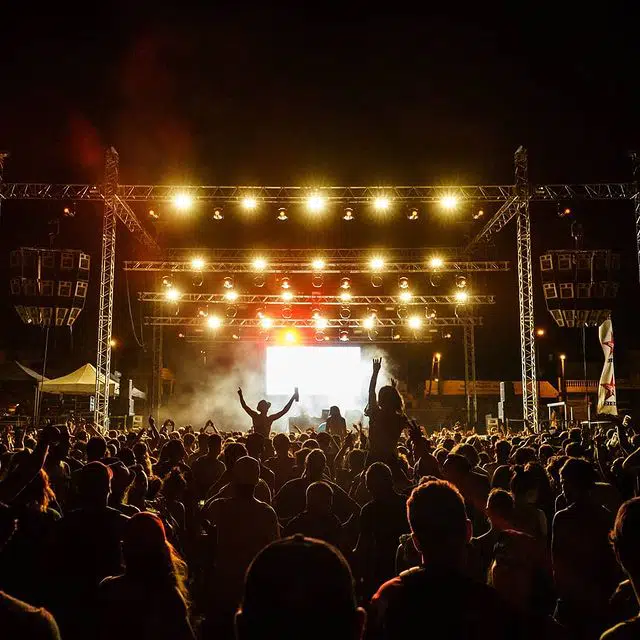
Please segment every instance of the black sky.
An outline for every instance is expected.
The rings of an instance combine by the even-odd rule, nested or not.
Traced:
[[[7,181],[100,181],[103,147],[112,143],[121,154],[121,183],[191,181],[212,184],[358,184],[511,183],[513,150],[522,143],[529,149],[531,179],[536,182],[626,181],[630,178],[627,151],[639,144],[638,40],[630,3],[610,3],[577,9],[557,3],[513,3],[501,7],[444,3],[415,12],[401,4],[323,3],[173,3],[170,10],[148,2],[51,6],[42,12],[27,3],[2,8],[0,24],[2,55],[0,101],[0,147],[12,152],[4,174]],[[584,206],[580,214],[592,221],[591,247],[609,238],[626,253],[628,274],[635,273],[630,208],[616,214],[603,233],[596,220],[609,210]],[[3,210],[3,249],[11,248],[25,237],[23,210],[33,216],[46,235],[45,214],[13,202]],[[553,221],[555,212],[544,209],[534,227],[537,248],[559,245],[569,235]],[[509,301],[498,317],[507,316],[510,342],[518,335],[513,320],[514,276],[487,286]],[[98,224],[80,222],[69,232],[97,254]],[[250,240],[262,232],[228,228],[229,238]],[[513,258],[511,233],[497,243],[506,258]],[[400,229],[393,232],[416,244],[415,233]],[[439,244],[434,227],[425,231],[429,244]],[[325,234],[326,243],[338,241]]]

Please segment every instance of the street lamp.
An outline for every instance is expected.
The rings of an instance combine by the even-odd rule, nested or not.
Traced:
[[[566,354],[560,354],[561,370],[560,388],[561,398],[562,401],[566,402],[566,389],[565,370],[565,366]]]

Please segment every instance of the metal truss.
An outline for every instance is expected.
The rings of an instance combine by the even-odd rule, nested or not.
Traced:
[[[116,215],[129,231],[145,246],[156,251],[160,250],[158,243],[141,224],[139,220],[127,202],[116,196],[115,199],[116,211]]]
[[[162,377],[163,355],[163,329],[161,325],[154,325],[152,328],[152,364],[150,410],[152,415],[157,419],[162,398]]]
[[[476,426],[478,420],[477,409],[476,366],[475,341],[475,333],[473,325],[465,325],[463,329],[463,336],[465,363],[465,389],[467,416],[467,424]]]
[[[531,235],[529,205],[528,163],[527,152],[523,147],[519,147],[515,154],[515,194],[518,198],[516,219],[518,291],[519,295],[519,323],[520,329],[523,417],[526,425],[533,430],[538,430],[538,397],[534,329],[534,301],[533,296]]]
[[[324,295],[320,296],[308,295],[296,295],[291,301],[284,301],[280,295],[239,295],[232,303],[223,294],[201,293],[185,293],[179,299],[179,303],[220,303],[238,305],[254,304],[287,306],[302,305],[330,305],[337,306],[386,305],[409,306],[422,304],[431,305],[461,304],[454,295],[433,295],[429,296],[415,295],[408,301],[403,301],[399,296],[381,295],[364,295],[352,296],[348,301],[344,301],[338,296]],[[166,302],[165,292],[138,292],[138,299],[142,302]],[[495,304],[495,295],[469,295],[464,305],[483,304]]]
[[[103,190],[103,197],[104,205],[99,299],[95,397],[94,414],[94,422],[99,427],[107,429],[109,421],[109,393],[111,366],[111,351],[114,287],[115,279],[116,219],[117,198],[115,192],[118,181],[119,157],[116,150],[112,147],[107,150],[105,158],[105,178]]]
[[[508,271],[510,266],[508,261],[446,261],[437,268],[431,267],[427,261],[409,262],[386,261],[383,268],[373,272],[368,264],[360,262],[350,262],[326,261],[321,273],[314,269],[309,259],[306,263],[290,261],[267,262],[267,266],[259,273],[304,274],[324,275],[335,274],[370,274],[381,275],[393,273],[463,273]],[[136,261],[125,261],[124,266],[125,271],[151,271],[168,273],[195,272],[190,261],[146,261],[138,260]],[[252,262],[231,262],[209,261],[205,259],[205,265],[197,272],[202,273],[221,273],[230,274],[245,273],[258,274]]]
[[[425,336],[405,335],[398,334],[393,328],[374,336],[369,337],[366,332],[354,333],[349,333],[348,339],[341,340],[338,335],[328,335],[323,333],[317,335],[299,336],[299,342],[306,344],[345,345],[362,344],[373,344],[424,343],[433,341],[432,333]],[[240,342],[263,342],[268,344],[270,337],[256,330],[243,329],[242,331],[238,330],[234,333],[225,333],[213,335],[203,335],[185,336],[184,341],[191,344],[198,344],[204,347],[219,344],[231,344]]]
[[[200,317],[160,316],[146,316],[143,323],[148,326],[169,326],[206,328],[205,319]],[[436,317],[425,322],[421,330],[415,333],[427,331],[431,328],[444,328],[457,327],[469,325],[474,326],[480,326],[484,323],[482,317]],[[271,328],[306,328],[315,329],[316,325],[314,319],[297,319],[273,318]],[[355,318],[344,319],[338,318],[327,318],[327,329],[336,328],[356,328],[366,330],[363,319]],[[233,318],[224,321],[224,327],[234,327],[261,328],[261,318]],[[406,328],[407,324],[405,320],[390,318],[378,318],[374,329],[393,327]]]
[[[482,242],[486,241],[494,234],[500,231],[513,217],[517,213],[518,197],[514,195],[504,202],[498,210],[476,235],[467,245],[464,250],[464,253],[470,253]]]

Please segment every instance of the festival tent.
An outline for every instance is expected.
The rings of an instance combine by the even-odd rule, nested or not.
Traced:
[[[95,367],[88,363],[66,376],[48,380],[42,383],[41,390],[44,393],[64,394],[75,395],[95,395],[96,377],[97,373]],[[119,384],[111,379],[109,387],[109,396],[119,395]]]
[[[15,383],[26,382],[39,382],[43,380],[42,375],[16,361],[0,362],[0,383],[7,382]],[[48,380],[45,376],[44,381]]]

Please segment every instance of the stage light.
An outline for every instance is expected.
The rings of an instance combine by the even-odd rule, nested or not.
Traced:
[[[437,313],[435,309],[433,308],[426,308],[425,311],[425,317],[428,319],[433,319],[436,317]]]
[[[317,288],[321,288],[323,285],[323,276],[320,274],[314,274],[312,277],[312,287]]]
[[[429,263],[430,268],[434,269],[438,269],[442,267],[444,264],[444,262],[442,258],[437,256],[434,256],[430,258]]]
[[[235,290],[228,290],[224,295],[224,297],[227,301],[234,302],[238,299],[239,295]]]
[[[412,208],[408,211],[407,216],[408,220],[413,221],[418,220],[419,218],[419,214],[417,209],[416,208]]]
[[[286,221],[288,218],[286,211],[286,208],[279,208],[279,212],[277,218],[280,221]]]
[[[564,354],[560,354],[560,356],[559,356],[562,361],[566,360],[566,355]]]
[[[150,218],[155,219],[159,219],[159,214],[155,211],[153,209],[149,209],[148,214]]]
[[[374,315],[370,315],[366,317],[365,317],[362,324],[364,328],[368,330],[372,329],[374,328],[376,319]]]
[[[231,277],[225,277],[223,280],[223,284],[224,288],[229,289],[233,288],[234,284],[233,278]]]
[[[406,306],[399,306],[396,312],[399,319],[404,319],[406,318],[408,314],[408,310]]]
[[[343,330],[344,331],[340,331],[339,336],[339,340],[342,342],[348,342],[349,340],[349,336],[348,332]]]
[[[441,353],[435,353],[434,355],[434,359],[439,362],[441,359]]]
[[[408,318],[408,325],[410,329],[416,330],[420,329],[422,326],[422,318],[419,316],[415,315]]]
[[[371,259],[369,264],[371,269],[375,271],[381,270],[384,267],[385,263],[384,259],[382,257],[376,256]]]
[[[181,295],[180,291],[175,288],[171,286],[166,290],[165,295],[167,301],[174,302],[178,301],[180,299]]]
[[[374,288],[378,288],[382,286],[383,282],[383,278],[378,275],[372,275],[371,280],[371,284]]]
[[[477,213],[473,215],[473,219],[476,220],[481,218],[484,216],[484,212],[482,209],[477,212]]]
[[[208,311],[204,308],[198,308],[198,316],[202,317],[206,317],[208,315]]]
[[[261,271],[265,270],[267,266],[267,260],[261,257],[256,257],[253,261],[252,263],[253,269],[257,271]]]
[[[185,334],[183,333],[178,333],[178,338],[184,338],[185,336]]]
[[[313,310],[312,308],[312,312],[311,316],[314,320],[321,316],[321,314],[320,309],[316,308],[314,308]]]
[[[63,216],[66,217],[75,217],[75,204],[71,206],[67,206],[63,208]]]
[[[536,331],[536,335],[539,337],[543,337],[546,333],[545,329],[543,328],[538,328]]]
[[[191,268],[196,271],[200,271],[204,268],[205,264],[205,262],[203,258],[199,257],[195,257],[191,259]]]
[[[186,211],[192,208],[194,202],[193,197],[189,194],[184,192],[180,192],[173,196],[173,203],[176,209],[180,211]]]
[[[406,289],[409,287],[409,283],[408,278],[404,277],[402,277],[398,279],[398,284],[401,289]]]
[[[212,215],[212,219],[218,221],[223,219],[222,207],[216,207]]]
[[[350,289],[351,285],[351,279],[347,277],[343,277],[345,278],[342,278],[340,284],[340,288],[345,290]]]
[[[374,204],[374,209],[377,211],[384,211],[388,210],[390,206],[390,202],[389,198],[383,196],[375,197]]]
[[[315,270],[321,270],[325,268],[325,261],[321,258],[317,258],[312,261],[312,268]]]
[[[349,319],[351,316],[351,308],[346,306],[342,307],[341,308],[339,314],[341,319]]]
[[[201,287],[203,284],[203,280],[202,273],[200,272],[196,272],[192,278],[192,283],[194,287]]]
[[[328,326],[328,320],[325,318],[321,316],[317,317],[314,322],[316,329],[321,330],[325,330]]]
[[[347,207],[344,212],[343,219],[346,221],[350,221],[354,219],[353,210],[352,208],[348,207]]]
[[[112,338],[109,343],[112,349],[117,347],[118,345],[118,343],[116,339],[114,338]]]
[[[257,208],[258,202],[256,198],[251,196],[245,196],[241,201],[242,208],[248,211],[252,211]]]
[[[232,334],[232,339],[235,340],[239,340],[240,338],[241,337],[237,334]]]
[[[454,299],[455,297],[456,302],[463,304],[467,302],[469,296],[467,292],[463,290],[460,290],[454,294]]]
[[[283,301],[290,301],[294,298],[294,294],[289,290],[286,290],[282,292],[281,297]]]
[[[290,288],[290,279],[287,277],[283,277],[281,280],[281,288],[286,289]]]
[[[399,295],[399,298],[401,302],[408,302],[412,299],[412,295],[410,291],[401,291]]]
[[[341,301],[346,303],[351,301],[352,297],[352,294],[348,291],[342,291],[339,296]]]
[[[467,280],[466,276],[462,275],[457,275],[455,279],[455,283],[458,288],[465,288],[467,285]]]
[[[447,331],[446,331],[442,333],[444,339],[451,339],[452,337],[452,336],[451,332]]]
[[[399,340],[401,337],[399,333],[393,332],[391,338],[392,336],[392,340]]]
[[[284,319],[290,319],[292,316],[292,310],[291,306],[285,304],[282,308],[281,314]]]
[[[458,197],[452,194],[448,194],[443,196],[440,200],[440,204],[442,208],[448,211],[452,211],[458,206],[459,202]]]
[[[273,320],[269,317],[265,316],[261,318],[260,322],[260,326],[264,329],[270,329],[273,325]]]
[[[221,327],[222,325],[222,319],[217,316],[208,316],[206,322],[208,328],[213,329],[217,329]]]
[[[164,275],[162,279],[162,285],[167,288],[171,287],[173,283],[172,278],[172,277],[168,275]]]
[[[321,342],[327,340],[329,340],[329,337],[325,335],[324,331],[320,330],[317,330],[314,337],[317,342]]]
[[[287,330],[284,334],[284,340],[289,344],[293,344],[297,342],[297,333],[292,330]]]
[[[326,203],[325,198],[318,194],[314,194],[307,198],[307,207],[310,212],[314,213],[318,213],[324,210]]]

